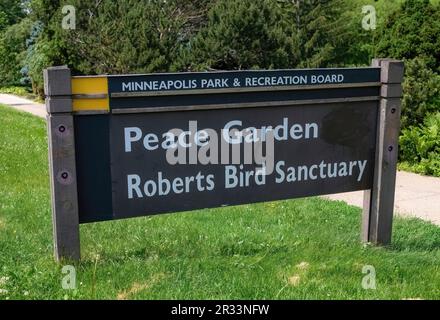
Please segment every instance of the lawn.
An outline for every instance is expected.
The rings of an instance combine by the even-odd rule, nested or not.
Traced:
[[[0,299],[278,299],[440,299],[440,227],[415,219],[395,219],[392,247],[385,248],[365,246],[359,242],[361,210],[341,203],[314,198],[240,206],[85,225],[81,225],[82,261],[76,266],[77,278],[77,290],[62,290],[62,266],[55,263],[52,256],[52,234],[45,120],[41,119],[0,106]],[[376,272],[376,289],[367,290],[362,288],[363,268],[366,264],[373,266]]]

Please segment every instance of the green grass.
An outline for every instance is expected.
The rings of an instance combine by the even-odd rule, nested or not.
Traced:
[[[118,298],[151,299],[367,299],[440,298],[440,228],[417,219],[395,219],[393,245],[387,249],[361,245],[359,241],[360,223],[360,209],[336,202],[315,198],[232,207],[85,225],[81,225],[82,262],[77,265],[77,290],[61,289],[62,274],[61,267],[54,262],[52,256],[52,234],[47,159],[46,130],[44,120],[0,106],[0,290],[0,299],[111,299]],[[377,277],[377,290],[366,290],[361,287],[363,265],[375,266]]]

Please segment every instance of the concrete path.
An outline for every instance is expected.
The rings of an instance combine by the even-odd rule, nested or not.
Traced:
[[[422,176],[417,174],[401,171],[397,171],[395,202],[395,213],[402,216],[413,217],[417,217],[434,223],[440,226],[440,178]],[[331,195],[326,197],[333,200],[340,200],[355,206],[362,207],[363,197],[363,191],[358,192],[354,192]]]
[[[440,226],[440,178],[428,177],[406,172],[399,171],[397,174],[396,188],[395,211],[398,215],[416,217],[435,223]],[[16,109],[28,112],[40,117],[46,117],[46,110],[44,105],[22,98],[7,94],[0,94],[0,104],[8,105]],[[339,200],[355,206],[362,207],[363,197],[363,191],[359,192],[354,192],[331,195],[325,197],[334,200]]]
[[[12,107],[19,110],[23,111],[28,112],[39,117],[46,118],[46,109],[44,104],[37,103],[30,100],[13,95],[9,94],[0,94],[0,104],[4,104]]]

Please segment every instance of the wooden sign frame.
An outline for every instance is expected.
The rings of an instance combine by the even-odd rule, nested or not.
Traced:
[[[78,190],[77,153],[75,139],[75,117],[103,114],[119,114],[227,109],[295,105],[302,106],[316,104],[355,103],[365,101],[377,101],[376,141],[372,188],[364,191],[364,198],[361,241],[387,246],[391,241],[391,236],[398,151],[398,141],[400,121],[403,72],[403,62],[389,59],[374,59],[371,68],[347,69],[319,69],[266,71],[276,75],[313,74],[317,72],[324,74],[337,71],[353,76],[358,72],[379,71],[378,81],[362,82],[350,81],[329,84],[277,86],[273,85],[230,88],[199,88],[194,84],[192,89],[185,91],[174,90],[151,92],[115,92],[114,88],[127,77],[132,80],[142,75],[115,76],[103,76],[72,77],[69,69],[65,66],[48,68],[44,72],[49,150],[49,156],[55,260],[67,259],[80,260],[80,241],[79,237],[81,190]],[[218,78],[236,77],[237,79],[255,71],[217,73]],[[344,94],[344,90],[351,91],[368,89],[378,94],[352,96]],[[197,74],[183,73],[173,75],[177,79],[200,78],[211,73]],[[231,103],[216,103],[217,98],[231,93]],[[234,102],[234,99],[250,98],[254,93],[259,95],[257,100]],[[168,78],[168,74],[147,75],[153,79]],[[275,93],[284,98],[268,102]],[[204,97],[203,103],[197,103],[197,94]],[[301,94],[290,94],[296,90],[304,93],[302,98],[297,99]],[[312,91],[316,98],[307,99]],[[335,92],[343,93],[339,97]],[[179,106],[176,101],[182,102]]]

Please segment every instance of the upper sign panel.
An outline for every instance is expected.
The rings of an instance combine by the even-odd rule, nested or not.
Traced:
[[[272,101],[354,97],[378,95],[380,68],[360,68],[358,69],[317,69],[295,70],[249,71],[210,72],[194,73],[159,74],[112,76],[108,77],[110,104],[111,109],[144,108],[159,107],[241,103],[245,101],[249,103]],[[313,87],[320,90],[310,91]]]
[[[326,69],[292,70],[254,71],[207,72],[195,73],[176,73],[137,75],[114,76],[109,76],[109,92],[112,97],[118,97],[134,95],[138,94],[153,95],[158,92],[163,92],[181,94],[193,90],[232,89],[240,89],[266,87],[277,88],[279,91],[286,87],[310,85],[341,84],[373,82],[380,82],[380,68],[362,68],[360,69]]]

